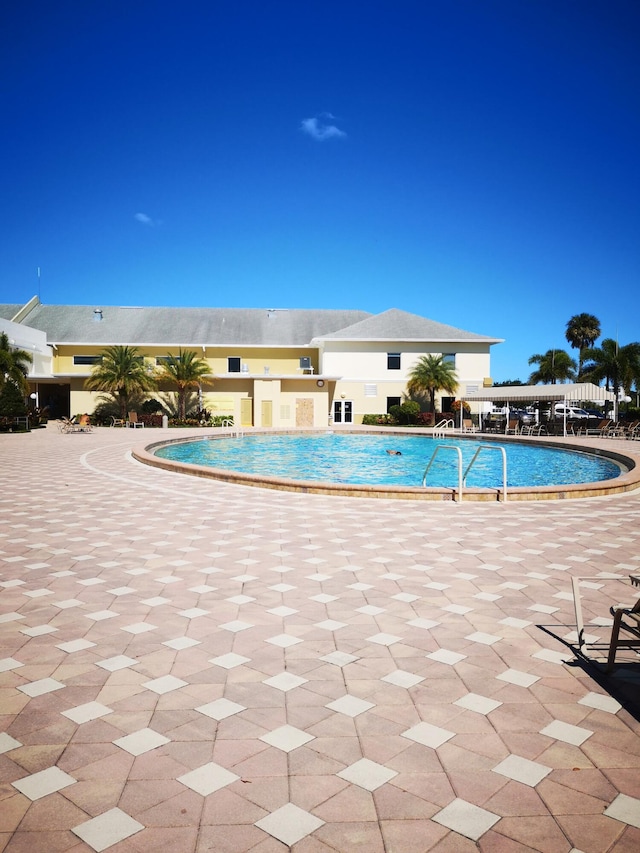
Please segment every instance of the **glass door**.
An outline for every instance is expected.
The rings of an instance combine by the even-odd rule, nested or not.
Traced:
[[[333,417],[333,423],[353,423],[353,402],[345,400],[334,400]]]

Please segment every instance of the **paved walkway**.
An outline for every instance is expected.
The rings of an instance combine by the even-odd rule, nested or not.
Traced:
[[[633,597],[625,576],[640,567],[640,492],[601,499],[501,505],[368,500],[266,491],[177,475],[132,462],[128,448],[150,436],[140,431],[106,429],[63,436],[52,426],[29,435],[0,436],[0,850],[35,853],[163,853],[274,853],[291,849],[299,853],[468,853],[570,853],[637,853],[640,846],[640,725],[634,699],[640,699],[639,659],[628,651],[611,678],[578,661],[568,644],[575,636],[570,577],[595,576],[582,590],[592,638],[607,639],[609,603]],[[618,443],[640,455],[640,443]]]

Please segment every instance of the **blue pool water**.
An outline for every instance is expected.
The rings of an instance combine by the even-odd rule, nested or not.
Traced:
[[[237,438],[191,441],[164,446],[155,451],[156,455],[176,461],[265,476],[274,476],[319,482],[378,485],[421,486],[425,470],[438,444],[461,448],[464,471],[478,447],[497,446],[493,443],[474,440],[439,439],[412,435],[358,435],[327,432],[322,434],[253,435]],[[509,487],[557,485],[591,482],[614,478],[620,474],[620,468],[611,460],[580,452],[507,442],[506,447]],[[480,454],[467,479],[467,487],[499,488],[502,484],[502,456],[497,452]],[[440,451],[429,472],[427,486],[457,488],[457,453]],[[387,449],[399,450],[401,455],[389,456]]]

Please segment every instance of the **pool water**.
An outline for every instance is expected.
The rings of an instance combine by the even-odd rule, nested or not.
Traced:
[[[322,434],[290,434],[252,435],[239,438],[188,441],[164,446],[154,451],[157,456],[176,461],[270,477],[274,476],[307,481],[351,484],[421,486],[425,470],[438,445],[461,447],[464,471],[478,448],[504,446],[507,453],[508,487],[531,487],[593,482],[617,477],[622,470],[611,460],[582,452],[508,442],[503,445],[475,440],[438,439],[412,435],[358,435],[327,432]],[[467,478],[467,487],[497,488],[502,486],[502,454],[495,452],[480,454]],[[426,486],[456,488],[458,482],[457,453],[440,451],[430,470]],[[389,455],[386,450],[399,450],[401,455]]]

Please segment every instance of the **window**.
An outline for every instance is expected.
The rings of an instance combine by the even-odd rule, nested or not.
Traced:
[[[391,407],[397,405],[401,405],[401,397],[387,397],[387,405],[386,410],[388,414]]]
[[[228,372],[231,373],[241,372],[241,357],[228,357]]]
[[[387,353],[387,369],[392,370],[401,370],[401,353]]]
[[[444,363],[450,363],[454,365],[455,367],[455,363],[456,357],[455,353],[443,353],[442,358]]]
[[[75,355],[73,358],[74,365],[92,365],[103,362],[102,356],[79,355]]]
[[[299,361],[299,365],[300,369],[310,369],[311,367],[311,358],[307,356],[303,357],[300,357]]]

